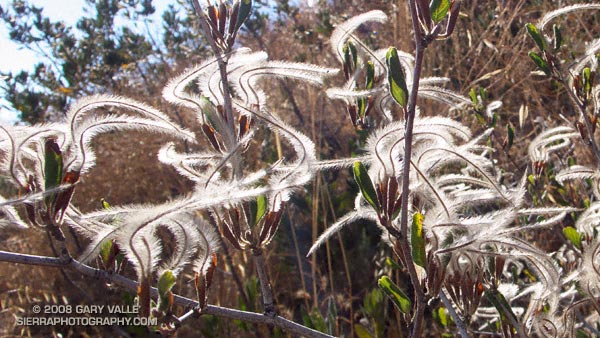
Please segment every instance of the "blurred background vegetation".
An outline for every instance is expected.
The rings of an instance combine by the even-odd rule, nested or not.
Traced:
[[[197,125],[191,113],[166,104],[161,98],[161,90],[171,77],[210,56],[205,40],[200,36],[191,6],[186,1],[176,1],[161,15],[161,22],[149,22],[148,16],[155,11],[151,0],[86,0],[88,11],[73,28],[45,17],[43,9],[21,0],[0,8],[0,17],[15,43],[38,52],[43,59],[33,70],[7,74],[0,93],[20,115],[21,123],[51,122],[61,119],[71,103],[86,95],[104,93],[126,96],[148,103],[170,114],[177,121],[191,130]],[[304,257],[314,239],[340,216],[352,208],[357,190],[349,171],[323,173],[293,199],[267,258],[279,313],[318,330],[348,337],[403,337],[398,314],[377,288],[376,281],[383,273],[393,277],[401,287],[409,288],[374,224],[354,224],[310,258]],[[524,27],[534,21],[563,3],[549,0],[520,0],[476,1],[463,1],[460,18],[451,39],[433,44],[425,56],[424,75],[450,77],[449,88],[467,96],[471,88],[486,93],[486,101],[499,100],[503,102],[495,121],[487,121],[472,110],[448,111],[443,105],[423,101],[420,107],[424,115],[448,115],[470,126],[474,133],[495,125],[495,130],[488,143],[497,150],[493,155],[508,177],[518,181],[527,168],[526,143],[545,128],[575,120],[563,88],[534,72],[535,67],[526,54],[535,47]],[[360,32],[373,49],[394,46],[409,53],[414,49],[406,0],[372,1],[331,0],[308,4],[302,1],[255,1],[255,9],[239,38],[240,45],[267,51],[271,58],[338,67],[327,40],[335,25],[355,15],[377,8],[388,13],[388,24],[362,26]],[[112,133],[96,138],[97,166],[85,177],[75,192],[74,204],[84,211],[101,208],[101,197],[113,204],[162,202],[189,191],[191,184],[155,158],[165,139],[134,133]],[[45,336],[147,336],[142,328],[92,327],[15,327],[15,316],[29,314],[32,304],[115,304],[129,302],[133,296],[99,282],[54,270],[0,263],[0,335]],[[316,142],[322,158],[342,158],[359,151],[364,132],[353,129],[343,103],[329,100],[322,90],[282,80],[266,83],[272,107]],[[259,290],[250,258],[225,246],[221,251],[210,303],[260,312]],[[286,337],[284,333],[269,328],[203,316],[183,326],[177,336],[232,337]],[[578,13],[559,19],[565,41],[564,60],[574,60],[584,49],[584,42],[600,37],[600,13]],[[0,249],[35,254],[53,254],[44,233],[31,229],[17,233],[0,233]],[[583,206],[572,191],[557,192],[550,178],[533,193],[559,202],[567,196]],[[434,319],[426,330],[434,338],[449,333],[448,321],[435,310],[427,316]],[[275,142],[253,146],[257,161],[272,161],[278,157]],[[162,34],[138,32],[114,23],[117,17],[135,22],[137,26],[162,25]],[[552,251],[565,240],[558,236],[535,237],[542,247]],[[177,293],[192,296],[192,276],[183,274],[176,288]],[[508,124],[515,129],[515,144],[507,152],[502,147]],[[73,238],[74,246],[84,247],[79,238]],[[571,154],[583,160],[587,154]]]

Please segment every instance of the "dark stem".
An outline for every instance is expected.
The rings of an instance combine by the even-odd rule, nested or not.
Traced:
[[[415,312],[413,318],[412,337],[421,337],[422,323],[426,304],[423,290],[412,259],[412,255],[409,242],[408,221],[410,171],[410,167],[412,151],[413,129],[416,108],[416,104],[421,73],[423,57],[423,53],[426,46],[426,37],[424,37],[419,23],[416,5],[414,0],[410,0],[409,4],[413,26],[416,47],[415,56],[415,64],[413,72],[413,81],[409,99],[408,109],[405,112],[405,127],[404,150],[402,181],[400,231],[403,237],[399,239],[403,256],[405,257],[406,265],[415,294]]]
[[[271,286],[268,275],[266,270],[266,266],[264,256],[261,248],[252,249],[255,264],[261,288],[264,310],[265,315],[270,316],[275,316],[276,314],[274,306],[274,302],[273,297]]]

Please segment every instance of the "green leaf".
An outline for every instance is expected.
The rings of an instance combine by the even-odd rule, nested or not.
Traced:
[[[509,316],[513,319],[512,322],[518,322],[517,318],[512,309],[512,308],[505,298],[499,291],[494,289],[490,289],[485,292],[486,298],[492,303],[499,313],[501,317],[502,321],[507,322],[508,316]],[[509,323],[512,321],[508,321]]]
[[[350,53],[349,46],[350,43],[348,43],[344,45],[342,49],[343,53],[344,64],[347,68],[349,73],[353,71],[352,69],[352,65]]]
[[[430,8],[431,18],[434,23],[437,23],[443,20],[447,14],[449,10],[451,5],[449,0],[432,0],[430,4]]]
[[[327,332],[327,326],[323,317],[317,307],[312,310],[309,314],[303,308],[302,315],[304,326],[311,328],[324,333]]]
[[[359,337],[357,338],[373,338],[373,337],[366,327],[360,324],[355,324],[354,327],[355,334]]]
[[[361,119],[365,117],[365,115],[367,100],[366,98],[358,98],[356,101],[357,105],[358,115]]]
[[[342,50],[344,54],[343,59],[344,57],[344,64],[346,68],[347,66],[348,75],[349,75],[355,71],[357,65],[358,59],[358,55],[356,47],[351,41],[349,41],[343,46]]]
[[[256,214],[255,223],[253,224],[258,224],[258,223],[265,214],[266,213],[267,205],[267,201],[265,196],[263,195],[259,195],[256,200]]]
[[[110,240],[106,240],[101,244],[100,255],[102,260],[105,264],[107,263],[112,250],[113,245],[113,241],[109,239]]]
[[[495,128],[496,125],[498,120],[498,116],[497,113],[493,113],[492,116],[491,120],[489,124],[489,127],[494,128]]]
[[[477,98],[477,94],[475,88],[471,88],[469,92],[469,96],[474,106],[478,106],[479,103]]]
[[[529,22],[526,26],[528,32],[533,39],[540,50],[542,51],[546,50],[546,44],[544,39],[537,27],[533,24]]]
[[[47,139],[45,145],[44,177],[45,190],[47,191],[60,185],[62,181],[63,158],[59,146],[54,139]],[[58,193],[56,192],[46,196],[44,200],[47,207],[50,211]]]
[[[61,151],[56,141],[52,139],[48,139],[45,144],[45,160],[44,167],[45,189],[48,190],[56,187],[61,184],[62,176],[62,168],[63,164]]]
[[[549,76],[551,75],[551,71],[546,61],[542,59],[542,57],[536,53],[534,52],[529,52],[530,57],[534,62],[545,74]]]
[[[448,325],[448,319],[446,314],[446,310],[444,307],[440,307],[437,312],[439,321],[440,323],[443,327],[447,327]]]
[[[375,70],[373,62],[369,60],[365,65],[366,69],[366,79],[365,88],[368,89],[372,89],[374,84],[374,78]]]
[[[411,240],[412,254],[413,262],[421,267],[425,267],[426,261],[425,239],[424,237],[422,223],[424,218],[422,214],[417,212],[413,215],[413,219],[411,229]]]
[[[158,280],[158,285],[157,283],[159,295],[163,298],[167,296],[169,291],[170,291],[175,284],[176,282],[176,278],[170,270],[165,270],[161,275]]]
[[[480,96],[482,101],[485,102],[487,99],[487,90],[485,88],[481,87],[479,89],[479,96]]]
[[[407,86],[405,80],[405,76],[404,71],[400,63],[398,55],[396,48],[390,47],[386,55],[386,61],[388,68],[388,82],[390,93],[396,102],[406,109],[408,102],[408,91]]]
[[[377,211],[379,211],[379,206],[377,196],[372,182],[368,174],[367,170],[364,166],[360,161],[355,161],[353,166],[354,178],[358,185],[361,191],[363,198]]]
[[[594,75],[589,67],[585,67],[582,72],[583,76],[584,90],[585,96],[590,98],[593,85]]]
[[[235,31],[237,31],[250,15],[252,10],[252,1],[250,0],[240,0],[240,5],[238,13],[237,21],[236,22]]]
[[[175,284],[176,278],[170,270],[165,270],[161,275],[158,280],[158,284],[157,284],[159,296],[158,301],[158,310],[164,312],[170,313],[173,302],[173,296],[171,290]]]
[[[101,198],[101,204],[103,209],[105,210],[109,210],[110,208],[110,204],[103,198]]]
[[[412,304],[410,300],[402,290],[390,279],[386,276],[382,276],[378,281],[379,286],[394,303],[402,313],[408,314],[412,308]]]
[[[579,249],[583,248],[582,247],[582,243],[581,236],[574,227],[568,226],[564,228],[563,229],[563,233],[572,244]]]
[[[388,257],[387,256],[385,262],[386,266],[387,266],[393,269],[400,270],[398,269],[402,269],[402,266],[401,266],[390,258]]]
[[[508,150],[512,147],[514,140],[514,128],[511,127],[510,124],[507,124],[507,145],[506,150]]]
[[[558,51],[562,45],[563,40],[562,38],[562,34],[559,26],[555,25],[553,25],[554,38],[553,41],[553,47],[554,51]]]
[[[352,42],[348,42],[347,45],[349,48],[350,53],[353,67],[357,67],[358,61],[358,54],[356,46]]]

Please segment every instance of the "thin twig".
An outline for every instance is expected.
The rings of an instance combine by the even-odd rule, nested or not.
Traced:
[[[222,51],[211,36],[210,32],[210,28],[207,22],[207,17],[199,3],[198,0],[192,0],[193,7],[199,18],[200,27],[209,43],[217,61],[220,74],[223,99],[223,103],[227,121],[226,135],[225,140],[227,149],[231,150],[236,148],[236,137],[233,114],[233,103],[228,81],[227,66],[227,60],[223,58],[223,54],[228,54],[231,50]],[[240,160],[238,155],[235,155],[232,160],[233,170],[235,178],[237,179],[241,178],[242,173]]]
[[[597,143],[593,132],[595,128],[586,112],[584,104],[578,99],[569,86],[567,82],[563,79],[561,73],[561,77],[556,79],[565,87],[567,93],[570,100],[576,108],[580,115],[584,120],[587,132],[588,143],[594,155],[594,159],[597,166],[600,166],[600,148]]]
[[[439,295],[440,298],[444,304],[449,313],[453,319],[457,327],[462,338],[469,338],[468,333],[460,317],[459,317],[450,301],[445,294],[443,290],[440,290]]]
[[[595,328],[589,323],[586,320],[582,315],[580,311],[576,311],[575,313],[577,318],[579,322],[583,324],[584,327],[591,331],[591,333],[597,337],[600,337],[600,331]]]
[[[136,291],[138,287],[138,282],[118,274],[107,271],[94,268],[80,262],[73,258],[40,256],[0,251],[0,261],[13,263],[72,269],[77,271],[86,276],[106,281],[132,291]],[[201,314],[212,315],[220,317],[267,325],[272,325],[293,334],[310,338],[333,338],[333,336],[311,329],[282,317],[275,314],[271,316],[257,313],[238,310],[211,305],[207,305],[204,309],[201,310]],[[199,305],[197,301],[178,295],[174,295],[174,303],[187,308],[197,308]],[[153,297],[158,297],[158,290],[153,287],[151,293]]]

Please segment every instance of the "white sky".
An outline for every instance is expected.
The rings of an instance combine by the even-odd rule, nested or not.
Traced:
[[[42,61],[42,58],[31,51],[18,46],[9,39],[8,34],[8,30],[3,22],[0,22],[0,71],[5,72],[10,71],[15,73],[21,70],[32,70],[36,63]],[[83,9],[85,4],[85,0],[29,0],[29,2],[39,7],[44,8],[43,13],[51,19],[56,21],[61,20],[68,26],[74,26],[79,19],[84,13]],[[0,99],[0,124],[13,124],[17,119],[17,112],[13,111],[5,100]],[[153,4],[156,10],[154,16],[156,24],[160,26],[160,17],[170,3],[176,3],[176,0],[154,0]],[[4,8],[9,7],[13,0],[0,0],[0,5]],[[157,26],[157,31],[161,28]]]

